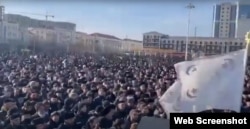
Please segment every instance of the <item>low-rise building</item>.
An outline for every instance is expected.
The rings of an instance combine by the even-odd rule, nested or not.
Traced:
[[[69,30],[58,28],[53,29],[55,30],[57,37],[57,43],[60,44],[74,44],[75,42],[76,32],[73,30]]]
[[[135,40],[129,39],[125,38],[127,39],[123,39],[122,42],[122,49],[123,51],[132,52],[142,51],[143,49],[143,45],[142,41]]]
[[[241,49],[245,47],[245,40],[241,38],[222,38],[204,37],[189,37],[188,50],[188,52],[199,50],[201,50],[207,55],[227,53],[233,51],[235,51]],[[184,53],[186,49],[186,37],[182,36],[170,36],[162,34],[154,33],[146,33],[146,36],[144,33],[143,40],[143,44],[144,48],[156,48],[169,50],[173,50],[176,52],[180,52]],[[153,38],[154,37],[160,37],[158,41],[152,42],[148,42],[148,35],[151,34]]]
[[[3,21],[1,22],[0,23],[0,43],[4,43],[19,42],[20,40],[20,36],[19,25],[16,23],[12,23],[4,21]]]
[[[70,30],[68,30],[57,28],[53,29],[55,28],[49,28],[51,29],[45,28],[28,28],[29,31],[33,34],[34,34],[35,38],[37,41],[37,42],[48,43],[54,43],[66,45],[64,44],[70,44],[75,43],[75,32]]]
[[[98,33],[89,34],[94,38],[95,47],[96,46],[95,50],[98,52],[117,52],[121,51],[122,47],[122,43],[121,39],[118,38],[114,36],[105,34]]]
[[[32,33],[34,37],[37,42],[48,43],[56,43],[57,41],[57,36],[56,31],[52,30],[54,29],[37,28],[28,28],[28,30]]]
[[[75,39],[75,44],[73,49],[76,51],[92,52],[96,51],[95,50],[94,37],[83,32],[76,32]]]

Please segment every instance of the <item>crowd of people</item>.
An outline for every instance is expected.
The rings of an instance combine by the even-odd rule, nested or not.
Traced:
[[[78,55],[74,54],[70,55],[54,55],[52,56],[44,54],[24,56],[3,53],[0,56],[0,103],[1,110],[0,115],[0,129],[113,129],[136,129],[140,120],[143,116],[165,118],[167,117],[158,101],[161,96],[176,79],[176,75],[173,64],[185,59],[178,57],[156,56],[120,55],[100,55],[86,54]],[[243,98],[243,111],[248,112],[250,105],[250,83],[248,76],[246,76],[246,83]]]

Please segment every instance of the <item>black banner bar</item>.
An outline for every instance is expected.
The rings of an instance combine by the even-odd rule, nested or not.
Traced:
[[[170,116],[170,129],[183,129],[188,128],[192,129],[211,128],[222,128],[233,129],[249,129],[250,127],[250,114],[248,113],[171,113]]]

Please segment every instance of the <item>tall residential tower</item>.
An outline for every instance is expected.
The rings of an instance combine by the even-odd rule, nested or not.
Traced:
[[[235,3],[224,3],[216,5],[214,7],[213,32],[213,36],[217,38],[244,38],[245,34],[250,30],[250,1],[248,0],[240,0],[239,2]]]

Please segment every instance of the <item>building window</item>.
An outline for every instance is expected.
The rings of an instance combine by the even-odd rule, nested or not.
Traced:
[[[184,41],[181,41],[181,44],[184,44]]]

